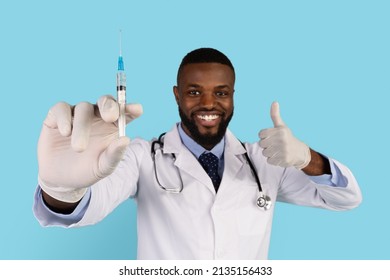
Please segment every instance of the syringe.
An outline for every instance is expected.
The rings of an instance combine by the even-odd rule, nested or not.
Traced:
[[[118,61],[117,83],[117,101],[119,105],[119,114],[118,123],[119,133],[119,137],[124,136],[125,136],[126,120],[125,112],[126,100],[126,76],[124,70],[124,65],[122,56],[121,39],[121,30],[120,33],[120,51]]]

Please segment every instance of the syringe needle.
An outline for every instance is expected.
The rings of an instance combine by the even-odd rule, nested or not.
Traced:
[[[119,56],[122,56],[122,31],[120,28],[119,33],[120,33],[119,36]]]

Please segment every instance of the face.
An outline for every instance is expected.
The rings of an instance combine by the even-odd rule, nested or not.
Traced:
[[[235,76],[233,71],[229,66],[218,63],[195,63],[193,64],[188,64],[183,67],[179,76],[178,85],[174,87],[174,92],[180,115],[184,131],[194,139],[198,143],[208,150],[212,149],[224,136],[227,127],[233,115],[233,111],[234,107],[233,100]]]

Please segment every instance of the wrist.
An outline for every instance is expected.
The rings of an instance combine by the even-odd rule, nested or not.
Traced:
[[[310,149],[311,157],[310,164],[306,166],[306,167],[302,169],[303,172],[310,176],[318,176],[326,174],[332,174],[330,165],[329,160],[322,155],[313,150]]]
[[[46,206],[48,208],[52,211],[56,213],[67,215],[73,213],[76,208],[79,204],[81,200],[77,202],[73,203],[64,202],[56,199],[46,193],[45,191],[41,190],[42,200],[43,202]]]
[[[306,144],[302,143],[304,145],[303,152],[302,160],[296,164],[294,165],[297,169],[301,170],[305,168],[310,164],[311,158],[311,153],[310,149]]]
[[[80,201],[83,197],[87,191],[87,188],[70,188],[56,187],[52,187],[47,184],[38,176],[38,183],[42,190],[48,195],[55,199],[55,200],[67,203],[76,203]]]

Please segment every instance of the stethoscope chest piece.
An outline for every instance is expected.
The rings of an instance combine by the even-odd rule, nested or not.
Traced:
[[[263,208],[265,210],[269,210],[271,208],[272,202],[269,196],[267,196],[262,193],[260,193],[260,195],[257,200],[257,205],[259,208]]]

